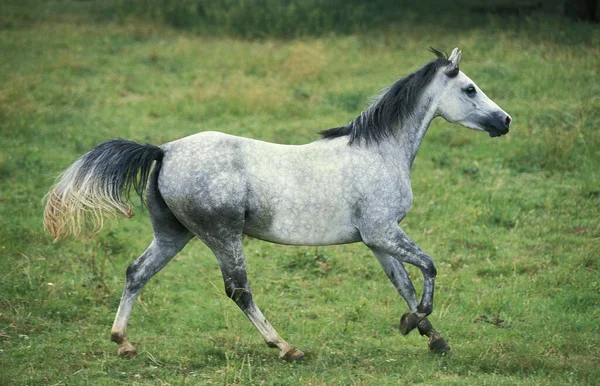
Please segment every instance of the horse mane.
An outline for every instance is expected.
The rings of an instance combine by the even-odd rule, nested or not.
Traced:
[[[446,54],[433,48],[429,49],[438,57],[427,63],[421,68],[405,77],[398,80],[391,86],[383,90],[370,106],[352,121],[344,126],[332,128],[318,133],[325,139],[349,136],[349,144],[363,140],[367,143],[373,142],[377,143],[389,136],[399,124],[408,118],[415,109],[425,87],[431,82],[439,68],[446,67],[451,63]],[[447,74],[452,77],[458,73],[458,67],[455,74]]]

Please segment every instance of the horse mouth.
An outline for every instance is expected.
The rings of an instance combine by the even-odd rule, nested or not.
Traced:
[[[507,134],[509,131],[510,124],[513,119],[505,113],[502,114],[496,114],[492,115],[488,121],[484,123],[484,128],[488,133],[490,137],[498,137]]]
[[[487,128],[485,129],[488,133],[490,137],[498,137],[506,134],[510,131],[509,130],[508,128],[502,128],[502,129],[494,127],[490,127],[492,128]]]

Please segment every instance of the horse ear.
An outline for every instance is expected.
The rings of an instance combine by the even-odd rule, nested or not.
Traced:
[[[453,77],[457,75],[458,74],[459,66],[458,68],[462,53],[458,48],[454,48],[448,59],[450,63],[444,71],[444,73],[448,76]]]

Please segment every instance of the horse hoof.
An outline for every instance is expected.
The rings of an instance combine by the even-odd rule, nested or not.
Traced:
[[[119,356],[129,358],[134,358],[137,356],[137,352],[134,350],[128,351],[130,350],[119,350],[118,352]]]
[[[128,342],[126,342],[119,347],[118,354],[119,356],[124,357],[134,358],[137,356],[137,352],[134,346],[132,345]]]
[[[428,345],[431,351],[437,352],[440,353],[444,353],[450,351],[450,347],[449,346],[446,342],[441,336],[437,335],[432,337],[428,340]]]
[[[296,348],[292,348],[282,356],[283,359],[288,362],[292,362],[301,358],[304,356],[304,353],[300,350]]]
[[[419,322],[419,318],[416,314],[412,312],[409,312],[402,315],[400,321],[400,330],[403,335],[406,335],[411,331],[418,326]]]

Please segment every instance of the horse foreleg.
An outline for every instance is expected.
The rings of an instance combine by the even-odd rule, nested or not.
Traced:
[[[302,357],[305,354],[281,338],[277,332],[265,317],[255,303],[247,280],[246,265],[241,243],[241,240],[237,240],[224,248],[211,248],[218,259],[224,281],[226,294],[232,299],[245,314],[261,334],[269,347],[279,348],[280,352],[279,356],[285,360],[291,362]]]
[[[145,252],[139,257],[127,268],[126,275],[126,283],[111,331],[111,340],[119,345],[118,353],[122,356],[136,357],[136,352],[135,347],[128,341],[126,333],[129,318],[138,293],[144,287],[148,280],[164,267],[187,243],[191,239],[192,233],[184,232],[175,237],[167,239],[164,237],[156,237]]]
[[[388,277],[400,295],[404,298],[408,305],[411,312],[403,315],[401,319],[401,329],[402,334],[406,335],[413,329],[417,327],[420,334],[428,337],[428,344],[430,348],[435,351],[447,351],[450,349],[441,335],[434,330],[429,320],[425,317],[419,320],[417,316],[417,311],[418,303],[415,289],[402,262],[401,262],[389,255],[375,250],[374,253]]]
[[[410,279],[402,262],[385,253],[375,250],[373,252],[377,258],[388,277],[400,295],[404,298],[412,312],[416,312],[417,310],[418,303],[415,289]]]
[[[411,312],[402,315],[400,323],[400,331],[405,335],[417,327],[419,332],[429,338],[428,345],[433,351],[448,351],[449,347],[439,333],[435,331],[426,317],[432,312],[434,287],[436,272],[432,259],[425,253],[398,227],[394,227],[388,232],[380,232],[377,237],[366,237],[366,243],[372,250],[398,292],[406,301]],[[417,301],[416,292],[403,264],[404,261],[415,265],[421,269],[424,277],[424,289],[421,303]]]

